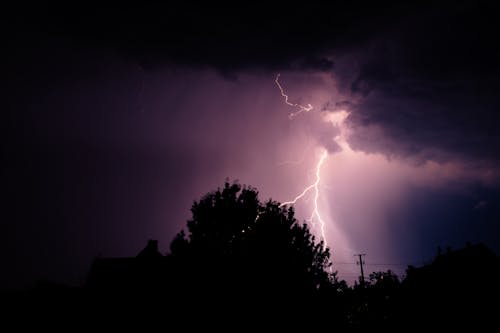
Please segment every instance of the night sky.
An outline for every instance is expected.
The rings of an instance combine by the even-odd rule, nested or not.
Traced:
[[[392,269],[402,274],[406,264],[419,265],[432,260],[438,246],[460,248],[467,242],[483,242],[500,254],[500,135],[497,130],[500,119],[500,40],[499,13],[493,1],[420,1],[416,3],[339,1],[322,4],[312,1],[279,5],[245,3],[198,5],[185,0],[177,4],[106,5],[77,1],[66,7],[54,4],[5,8],[0,15],[2,44],[1,106],[2,164],[1,174],[0,289],[25,288],[42,279],[79,286],[84,282],[94,257],[136,256],[149,239],[158,239],[161,251],[166,253],[173,236],[185,226],[193,201],[222,185],[226,178],[257,187],[261,200],[290,201],[315,181],[316,166],[324,151],[328,154],[321,168],[317,207],[325,223],[324,233],[341,278],[352,280],[358,271],[353,254],[366,253],[367,271]],[[307,220],[313,211],[314,197],[311,192],[296,204],[297,219]],[[277,74],[290,103],[314,106],[312,110],[289,117],[300,109],[286,104],[275,81]],[[312,230],[321,239],[318,221],[313,219]]]

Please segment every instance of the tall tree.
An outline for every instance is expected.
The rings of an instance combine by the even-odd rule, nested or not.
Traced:
[[[207,194],[200,200],[195,202],[192,207],[192,217],[187,224],[187,236],[182,230],[171,243],[171,258],[182,275],[181,281],[205,290],[223,290],[238,294],[247,293],[252,295],[264,293],[268,296],[275,295],[311,295],[323,288],[330,286],[332,277],[328,272],[329,262],[329,249],[325,247],[323,242],[316,242],[307,225],[298,223],[294,216],[294,207],[281,207],[278,202],[270,200],[264,203],[259,202],[256,188],[226,182],[223,187]]]

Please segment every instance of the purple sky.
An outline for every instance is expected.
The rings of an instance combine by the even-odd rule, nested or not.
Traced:
[[[366,253],[367,271],[392,269],[402,274],[406,264],[419,264],[431,260],[438,246],[463,246],[465,241],[484,242],[498,252],[499,180],[497,155],[500,140],[496,132],[498,113],[494,75],[498,69],[490,39],[482,33],[489,21],[469,30],[461,25],[464,7],[446,11],[439,6],[393,15],[372,31],[360,33],[356,27],[334,29],[336,39],[323,32],[312,38],[300,39],[326,24],[315,22],[304,32],[293,25],[284,25],[298,36],[296,40],[288,38],[270,48],[258,27],[246,36],[247,44],[232,44],[234,35],[218,35],[217,26],[200,38],[212,46],[192,42],[193,32],[184,30],[185,45],[167,33],[170,43],[161,53],[146,37],[133,45],[130,32],[161,38],[144,28],[116,33],[94,17],[97,27],[111,33],[104,41],[92,35],[41,32],[15,21],[22,29],[8,42],[9,54],[3,86],[6,115],[2,140],[8,157],[3,169],[4,208],[1,257],[5,269],[0,281],[5,288],[28,286],[42,278],[73,284],[84,282],[93,257],[135,256],[149,238],[159,239],[161,251],[166,252],[174,235],[185,226],[193,201],[222,185],[226,178],[257,187],[262,200],[290,201],[314,180],[316,164],[324,148],[330,151],[321,170],[318,205],[325,223],[325,234],[341,277],[351,281],[358,273],[354,253]],[[292,103],[313,104],[313,110],[290,119],[289,114],[298,110],[286,104],[274,80],[279,72],[281,83]],[[296,204],[297,219],[308,219],[314,203],[312,194]],[[457,41],[442,19],[470,34]],[[338,114],[349,115],[341,125],[332,121]],[[124,49],[119,45],[125,41],[139,49]],[[435,18],[425,25],[421,22],[420,16]],[[437,33],[428,35],[429,23]],[[236,34],[247,30],[238,26]],[[280,36],[279,28],[271,35]]]

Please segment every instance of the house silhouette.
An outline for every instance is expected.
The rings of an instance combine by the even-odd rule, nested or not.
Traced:
[[[158,249],[158,240],[149,240],[145,248],[139,252],[136,257],[122,258],[97,258],[93,261],[88,278],[85,286],[91,290],[112,292],[113,291],[140,291],[151,290],[160,291],[168,284],[169,258],[161,254]]]

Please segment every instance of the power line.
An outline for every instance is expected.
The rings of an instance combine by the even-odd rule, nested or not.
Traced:
[[[412,264],[405,264],[389,263],[369,263],[365,265],[374,266],[407,266]]]
[[[399,263],[364,263],[364,265],[371,266],[400,266],[419,265],[417,264],[411,263],[407,264]],[[333,262],[333,265],[358,265],[358,263],[356,262]]]
[[[353,255],[359,257],[359,262],[357,262],[360,266],[360,273],[361,271],[360,281],[361,287],[364,287],[364,282],[365,284],[364,278],[363,263],[364,265],[363,257],[367,254],[362,253]]]

